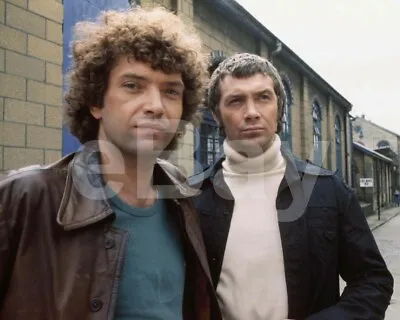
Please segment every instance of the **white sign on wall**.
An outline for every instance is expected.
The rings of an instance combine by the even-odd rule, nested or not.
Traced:
[[[360,178],[360,187],[372,187],[374,186],[373,179],[374,178]]]

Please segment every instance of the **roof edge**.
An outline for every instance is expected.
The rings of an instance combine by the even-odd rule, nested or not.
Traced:
[[[259,38],[265,40],[270,45],[276,46],[279,41],[282,45],[283,58],[294,64],[304,74],[315,82],[316,86],[319,87],[329,92],[334,100],[338,102],[349,112],[352,110],[352,103],[348,100],[323,78],[310,66],[294,52],[282,41],[270,31],[259,21],[253,16],[240,4],[233,0],[204,0],[212,5],[223,14],[228,12],[232,13],[232,19],[236,20],[250,28],[257,34]]]
[[[368,154],[375,158],[378,158],[384,161],[391,163],[393,163],[393,160],[371,149],[370,149],[363,145],[357,142],[353,142],[353,146],[364,153]]]

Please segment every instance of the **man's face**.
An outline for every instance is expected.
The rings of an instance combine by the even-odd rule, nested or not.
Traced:
[[[161,152],[170,143],[176,132],[183,110],[183,99],[184,85],[180,74],[166,74],[159,70],[153,70],[149,64],[144,63],[124,57],[119,59],[109,75],[108,86],[104,95],[104,104],[102,108],[95,106],[91,108],[92,115],[100,121],[99,138],[110,142],[118,148],[122,153],[127,154],[145,155],[150,154],[155,155]]]
[[[226,76],[220,83],[221,98],[219,103],[220,121],[222,121],[227,138],[231,145],[240,152],[245,153],[249,156],[255,156],[260,154],[268,148],[272,142],[277,129],[277,118],[278,114],[277,97],[274,91],[273,81],[270,76],[259,73],[247,78],[235,78],[231,76]]]

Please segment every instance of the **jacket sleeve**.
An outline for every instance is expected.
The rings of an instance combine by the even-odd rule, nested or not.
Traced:
[[[335,320],[339,319],[344,320],[356,319],[363,320],[373,320],[384,319],[386,311],[393,293],[393,289],[394,281],[378,248],[372,233],[363,212],[353,191],[349,190],[341,181],[337,188],[339,192],[339,199],[345,199],[341,202],[340,228],[339,271],[341,276],[347,284],[337,304],[318,313],[312,315],[306,320]]]
[[[18,221],[21,220],[19,215],[23,210],[24,206],[23,202],[24,196],[21,186],[25,181],[19,181],[10,176],[0,181],[0,306],[1,306],[7,291],[8,283],[10,279],[18,245],[19,239],[19,231]]]
[[[8,280],[10,275],[10,267],[11,241],[11,226],[9,214],[11,214],[9,207],[9,199],[7,187],[8,184],[5,180],[0,183],[0,306],[3,301],[7,285]]]

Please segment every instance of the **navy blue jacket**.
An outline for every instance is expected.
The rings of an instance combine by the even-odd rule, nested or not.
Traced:
[[[353,191],[347,187],[335,173],[296,158],[289,152],[282,150],[287,162],[286,172],[279,188],[276,204],[283,250],[288,297],[289,319],[323,320],[373,320],[383,319],[393,292],[393,279],[380,253],[362,210]],[[200,191],[194,200],[200,219],[214,286],[218,284],[227,239],[234,207],[234,199],[223,177],[222,170],[223,156],[215,165],[189,179],[190,185]],[[340,297],[339,275],[348,283]],[[215,319],[220,318],[218,306],[214,306]]]

